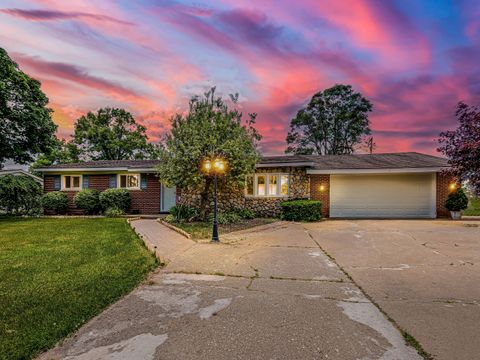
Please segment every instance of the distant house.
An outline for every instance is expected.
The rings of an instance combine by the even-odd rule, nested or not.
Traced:
[[[23,169],[17,168],[18,169],[12,168],[8,169],[6,169],[0,170],[0,178],[1,176],[10,175],[17,175],[28,176],[30,177],[41,185],[43,186],[43,179],[39,177],[34,175]]]
[[[246,177],[245,188],[238,191],[220,192],[219,204],[221,208],[246,208],[267,216],[279,214],[280,209],[279,203],[287,199],[306,198],[322,201],[322,216],[336,218],[432,218],[449,216],[444,204],[452,181],[441,171],[449,166],[444,158],[409,151],[408,153],[334,155],[321,156],[311,155],[285,156],[266,156],[257,164],[255,173]],[[155,174],[156,160],[133,160],[129,161],[98,161],[50,166],[39,169],[44,175],[44,191],[65,191],[72,200],[74,194],[84,188],[93,188],[102,191],[108,188],[124,188],[130,191],[132,198],[132,212],[147,214],[166,212],[178,202],[199,205],[199,192],[182,189],[169,188],[159,183]],[[70,213],[79,213],[71,201]]]

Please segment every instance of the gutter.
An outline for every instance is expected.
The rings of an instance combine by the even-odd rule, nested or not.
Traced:
[[[307,174],[328,174],[332,175],[341,174],[353,174],[351,175],[360,174],[385,174],[408,173],[433,173],[440,172],[448,167],[428,167],[426,168],[398,168],[376,169],[314,169],[307,169]]]

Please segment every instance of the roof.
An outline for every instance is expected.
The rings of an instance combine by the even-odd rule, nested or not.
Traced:
[[[362,154],[334,155],[298,155],[272,156],[263,158],[258,167],[270,167],[276,165],[289,166],[290,163],[304,163],[310,165],[305,165],[317,170],[361,169],[390,169],[413,168],[437,168],[448,167],[447,160],[443,158],[415,152],[404,152],[402,153]]]
[[[18,176],[19,175],[24,176],[28,176],[32,178],[34,180],[41,184],[43,184],[43,179],[26,171],[22,169],[15,169],[12,168],[8,169],[0,170],[0,176],[9,175],[14,175]]]
[[[333,155],[298,155],[266,156],[262,157],[261,161],[257,164],[257,168],[276,167],[304,167],[309,169],[309,172],[320,171],[325,172],[337,170],[376,170],[381,169],[385,170],[392,169],[430,169],[433,171],[442,168],[448,167],[447,160],[443,158],[415,152],[403,152],[401,153],[365,154]],[[87,162],[64,164],[60,164],[44,167],[36,170],[46,172],[54,172],[59,170],[68,171],[154,171],[160,160],[101,160]]]
[[[100,160],[96,161],[91,161],[74,163],[58,164],[47,166],[37,169],[37,171],[50,172],[57,170],[85,171],[120,170],[118,171],[141,170],[154,170],[159,163],[159,160]]]

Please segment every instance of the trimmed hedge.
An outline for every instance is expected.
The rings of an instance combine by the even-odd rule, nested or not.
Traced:
[[[75,206],[80,209],[84,211],[84,213],[89,215],[94,214],[98,214],[102,209],[99,198],[100,192],[94,189],[84,189],[76,194],[74,197]]]
[[[103,209],[108,210],[106,209],[115,208],[127,212],[131,205],[131,199],[130,192],[126,189],[120,189],[113,188],[105,190],[99,196],[100,203]]]
[[[289,221],[317,221],[321,219],[321,202],[314,200],[291,200],[280,203],[282,210],[282,218]]]
[[[68,198],[66,194],[60,191],[56,191],[52,192],[48,192],[42,196],[42,205],[45,209],[53,211],[58,214],[65,213],[68,208]]]
[[[447,199],[445,203],[445,207],[450,211],[460,211],[465,210],[468,206],[468,198],[462,188],[458,188],[457,190],[449,194]]]

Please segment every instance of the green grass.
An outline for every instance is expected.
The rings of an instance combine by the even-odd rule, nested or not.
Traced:
[[[111,303],[130,291],[145,278],[150,271],[155,268],[157,261],[146,248],[124,219],[87,219],[83,218],[67,219],[19,219],[5,218],[0,220],[0,359],[28,359],[53,346],[56,342],[72,332]]]
[[[469,206],[463,213],[464,215],[469,216],[480,216],[480,198],[470,198],[469,205]]]
[[[202,222],[180,223],[175,222],[171,224],[185,231],[190,234],[194,240],[203,239],[207,239],[211,237],[212,231],[212,222]],[[278,219],[270,218],[254,218],[256,219],[247,220],[245,219],[236,223],[222,225],[221,223],[219,226],[219,235],[221,235],[229,232],[241,230],[278,221]]]

